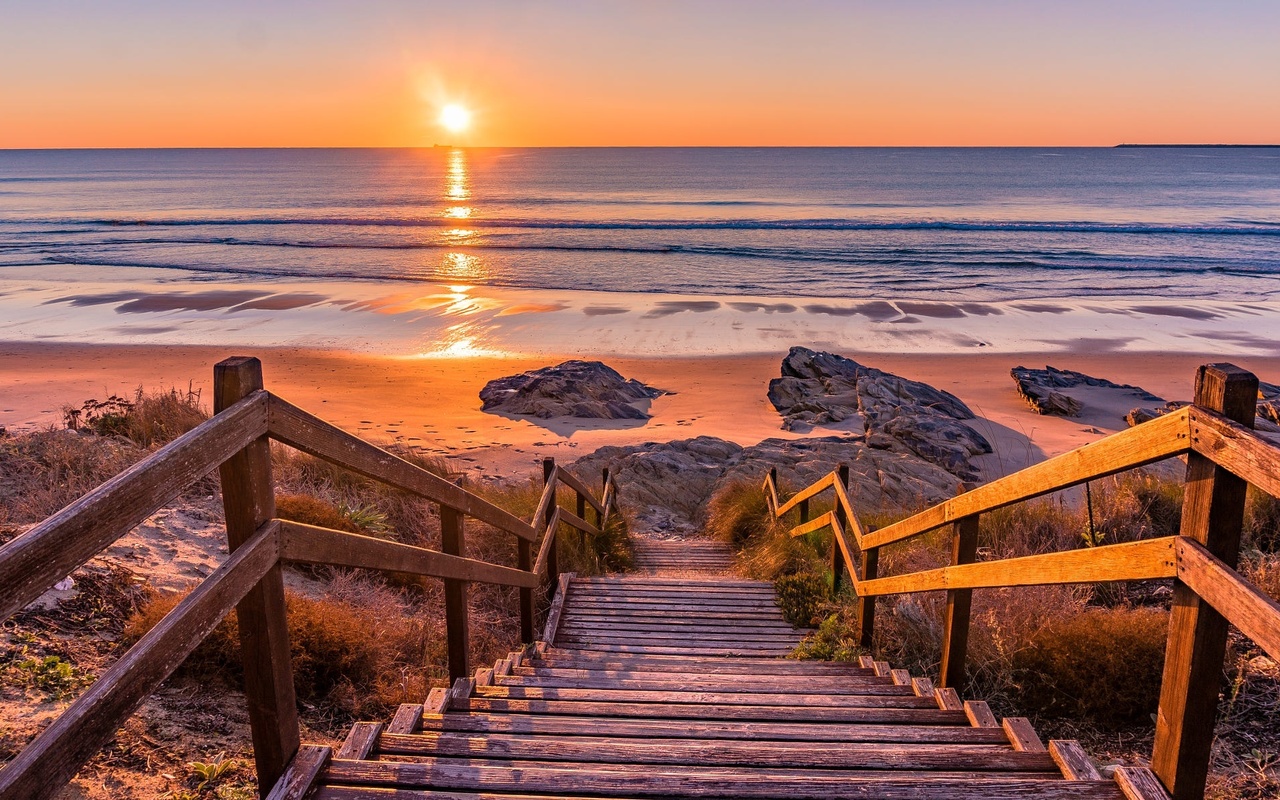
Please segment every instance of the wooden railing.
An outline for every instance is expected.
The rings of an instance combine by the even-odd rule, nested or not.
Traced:
[[[846,570],[859,605],[861,646],[871,648],[877,596],[933,591],[946,591],[939,684],[946,688],[963,682],[973,588],[981,588],[1173,578],[1174,592],[1152,761],[1154,771],[1176,800],[1204,796],[1228,623],[1235,626],[1273,658],[1280,659],[1280,605],[1236,572],[1247,485],[1280,497],[1280,449],[1251,431],[1258,397],[1258,378],[1232,365],[1205,365],[1197,373],[1194,404],[989,483],[877,531],[864,530],[848,494],[848,469],[845,465],[780,503],[776,471],[766,477],[762,491],[776,519],[795,511],[800,515],[791,537],[829,529],[832,535],[831,564],[835,590]],[[1177,536],[985,562],[976,561],[980,514],[1177,455],[1188,458],[1181,528]],[[950,525],[951,566],[894,576],[878,575],[879,548],[916,537]],[[833,510],[810,519],[809,503],[831,490]]]
[[[582,482],[549,459],[543,463],[545,486],[536,515],[527,523],[477,495],[334,426],[265,391],[258,359],[233,357],[215,366],[215,415],[0,548],[0,622],[20,610],[215,468],[220,473],[230,557],[148,632],[0,772],[0,799],[52,798],[234,607],[237,612],[247,702],[261,794],[276,786],[299,747],[299,731],[288,639],[282,564],[298,562],[414,574],[444,580],[450,679],[468,675],[467,585],[474,582],[519,587],[522,642],[533,642],[539,590],[551,593],[557,584],[556,538],[562,522],[586,534],[599,535],[614,512],[618,489],[606,471],[601,499],[597,500]],[[270,451],[272,439],[367,477],[439,504],[443,542],[438,551],[276,518]],[[517,566],[509,567],[465,557],[463,520],[469,517],[517,537]],[[576,513],[557,506],[556,495],[562,485],[576,493]],[[584,521],[587,504],[595,511],[595,525]],[[536,562],[531,558],[534,543],[541,543]]]

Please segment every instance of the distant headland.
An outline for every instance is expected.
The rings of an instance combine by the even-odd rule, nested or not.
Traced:
[[[1204,144],[1154,144],[1132,143],[1122,143],[1114,146],[1117,148],[1280,148],[1280,144],[1214,144],[1210,143]]]

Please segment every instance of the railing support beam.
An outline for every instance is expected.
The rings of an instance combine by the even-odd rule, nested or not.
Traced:
[[[464,581],[444,578],[444,590],[448,665],[451,682],[470,675],[469,652],[468,584]],[[441,551],[450,555],[465,556],[464,516],[448,506],[440,506],[441,532]]]
[[[965,681],[965,668],[972,602],[972,589],[956,589],[947,592],[944,620],[943,643],[939,686],[945,688],[961,688]],[[979,527],[979,515],[973,515],[956,521],[953,525],[951,564],[956,565],[973,563],[976,557]]]
[[[1175,800],[1188,800],[1204,796],[1227,636],[1227,621],[1180,580],[1175,580],[1173,601],[1151,767]],[[1194,451],[1189,454],[1180,534],[1203,544],[1215,556],[1233,569],[1237,563],[1247,483]],[[1229,364],[1210,364],[1198,369],[1194,404],[1222,414],[1246,427],[1253,427],[1259,382],[1253,374]]]
[[[838,595],[842,576],[845,568],[844,557],[836,537],[833,534],[829,556],[829,563],[832,574],[831,592],[833,597]],[[836,501],[834,510],[837,522],[843,531],[851,531],[850,523],[842,503]],[[837,477],[847,494],[849,484],[850,470],[848,464],[843,463],[838,466]]]
[[[558,542],[553,538],[547,557],[547,579],[545,587],[545,602],[549,605],[552,601],[558,585],[559,579],[558,560],[557,556]],[[544,489],[554,478],[556,467],[554,458],[548,457],[543,459],[543,483]],[[553,530],[550,524],[557,505],[554,497],[546,511],[545,520],[547,524],[544,536],[556,537],[557,531]]]
[[[267,796],[299,749],[300,737],[281,567],[277,562],[237,605],[238,630],[245,675],[245,688],[260,795]],[[219,468],[229,550],[234,552],[276,514],[269,439],[264,435],[225,461]],[[217,363],[214,370],[214,412],[220,413],[254,391],[263,389],[262,364],[257,358],[235,357]]]

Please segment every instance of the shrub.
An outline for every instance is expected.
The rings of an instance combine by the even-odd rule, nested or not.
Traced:
[[[101,436],[123,436],[143,447],[149,447],[171,441],[209,418],[209,413],[201,404],[201,393],[190,385],[185,392],[172,387],[169,391],[146,392],[139,386],[132,400],[113,395],[102,401],[91,399],[83,403],[79,409],[64,408],[64,420],[68,428]]]
[[[1269,553],[1280,553],[1280,501],[1250,484],[1248,491],[1243,539],[1246,544],[1258,550]]]
[[[855,661],[860,656],[868,653],[859,646],[860,632],[856,611],[853,604],[846,604],[839,607],[822,621],[816,631],[801,642],[792,654],[793,658],[835,661]]]
[[[1031,639],[1030,646],[1015,655],[1013,666],[1021,683],[1021,701],[1028,711],[1048,716],[1083,718],[1108,727],[1147,721],[1158,705],[1169,613],[1150,609],[1089,609],[1083,613],[1050,621]]]
[[[344,599],[308,597],[292,591],[286,592],[291,659],[297,696],[303,702],[320,703],[352,715],[384,713],[396,704],[425,696],[432,677],[441,672],[431,658],[437,638],[420,615],[400,607],[395,594],[373,584],[365,584],[359,594],[368,601],[359,605]],[[239,680],[242,675],[236,615],[232,613],[203,641],[182,667],[182,673],[199,679],[223,673]],[[154,596],[130,618],[125,630],[125,641],[136,641],[173,609],[185,595]]]
[[[361,531],[354,522],[335,505],[315,496],[299,494],[281,494],[276,497],[276,514],[281,519],[343,531],[356,533]]]
[[[40,521],[125,469],[143,456],[143,452],[128,442],[82,435],[68,430],[46,430],[15,436],[0,437],[0,520],[20,524]]]
[[[788,622],[797,627],[810,627],[818,623],[820,607],[827,593],[827,585],[821,576],[811,573],[800,573],[780,576],[775,582],[776,602]]]
[[[768,507],[759,485],[744,481],[735,481],[720,487],[709,501],[706,529],[712,536],[738,548],[749,540],[764,533],[770,529],[771,522]]]

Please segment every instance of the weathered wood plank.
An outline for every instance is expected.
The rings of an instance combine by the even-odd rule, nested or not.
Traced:
[[[312,415],[272,394],[269,405],[269,433],[271,438],[346,469],[442,504],[523,539],[535,540],[537,536],[532,526],[480,497],[439,476],[435,475]]]
[[[696,703],[632,703],[593,701],[503,699],[481,697],[468,697],[460,700],[455,696],[451,708],[458,711],[614,717],[663,717],[668,719],[794,721],[855,723],[900,723],[934,725],[958,724],[964,721],[964,714],[932,708],[876,706],[825,707],[700,704]]]
[[[145,635],[7,765],[0,772],[0,798],[52,798],[113,735],[119,726],[183,661],[249,591],[278,563],[277,523],[269,522],[253,537],[240,546],[230,557]]]
[[[896,687],[907,690],[898,692],[889,691],[893,686],[882,687],[887,691],[854,695],[792,694],[753,692],[694,691],[537,687],[498,685],[500,686],[476,686],[476,697],[491,699],[559,700],[593,702],[780,706],[795,704],[811,708],[852,708],[856,707],[937,709],[937,704],[932,697],[920,697],[910,692],[910,687]]]
[[[425,710],[423,704],[407,703],[399,706],[392,720],[386,729],[389,734],[410,734],[419,729]]]
[[[968,516],[983,513],[1119,472],[1186,453],[1190,446],[1190,412],[1185,408],[1135,427],[1125,430],[986,484],[900,522],[866,534],[862,543],[863,548],[877,547],[916,536]]]
[[[833,525],[835,521],[835,515],[831,512],[827,512],[811,520],[800,524],[792,528],[789,532],[789,536],[796,538],[802,536],[824,529]]]
[[[508,675],[497,681],[502,686],[525,687],[603,689],[637,689],[661,691],[768,691],[781,694],[812,694],[816,683],[811,676],[788,678],[784,676],[768,676],[756,679],[741,675],[715,677],[703,674],[684,676],[639,678],[635,677],[617,677],[621,675],[657,675],[657,673],[590,673],[580,672],[574,677],[561,677]],[[903,694],[902,688],[875,678],[848,678],[822,686],[823,692],[833,694]]]
[[[384,728],[383,724],[379,722],[356,722],[352,727],[342,745],[333,756],[340,759],[365,759],[373,751]]]
[[[1146,768],[1128,767],[1118,767],[1114,774],[1114,780],[1122,792],[1125,800],[1170,800],[1170,795],[1152,771]]]
[[[1243,578],[1239,573],[1212,555],[1205,547],[1194,540],[1183,538],[1178,541],[1178,576],[1180,580],[1274,659],[1280,660],[1280,604]]]
[[[553,599],[547,616],[542,638],[543,642],[554,645],[567,599],[571,591],[571,583],[576,574],[572,573],[561,573],[558,579],[558,590]]]
[[[1190,407],[1191,444],[1194,450],[1228,471],[1272,496],[1280,496],[1280,472],[1276,469],[1280,461],[1280,446],[1262,438],[1250,428],[1205,408]]]
[[[985,701],[964,701],[964,711],[970,722],[974,727],[995,729],[1001,726]]]
[[[1002,726],[1015,750],[1030,752],[1044,752],[1047,750],[1027,718],[1017,717],[1008,717],[1003,720]]]
[[[861,582],[858,591],[869,596],[953,589],[1083,583],[1175,577],[1177,571],[1176,536],[1155,539],[940,568]]]
[[[1046,772],[1057,768],[1049,753],[1021,753],[1000,745],[972,745],[818,742],[796,743],[675,739],[660,740],[590,736],[533,736],[490,733],[480,736],[449,732],[427,735],[382,737],[379,753],[400,756],[432,756],[543,761],[565,761],[593,766],[600,763],[766,767],[920,770],[1027,771]]]
[[[593,496],[591,490],[579,479],[562,466],[557,466],[555,479],[576,492],[581,497],[597,512],[603,515],[605,509],[602,503]]]
[[[560,508],[552,510],[542,535],[542,540],[533,570],[537,576],[548,576],[554,562],[556,537],[559,520]]]
[[[955,689],[950,687],[936,688],[934,694],[940,708],[947,710],[955,710],[964,711],[964,705]]]
[[[371,786],[397,786],[438,789],[482,789],[489,792],[526,792],[554,786],[554,796],[584,794],[664,796],[776,798],[780,796],[798,800],[830,800],[834,793],[843,798],[880,798],[884,800],[917,800],[926,788],[935,797],[962,800],[1024,800],[1028,798],[1105,798],[1115,800],[1120,792],[1113,782],[1048,781],[1037,778],[1037,773],[1026,773],[1022,779],[956,772],[903,772],[900,776],[865,770],[805,770],[769,769],[734,771],[672,765],[659,769],[638,769],[625,765],[596,765],[588,770],[575,765],[533,762],[514,767],[499,762],[476,759],[441,759],[410,762],[332,761],[325,774],[326,782]]]
[[[1218,688],[1226,649],[1227,625],[1224,617],[1180,579],[1175,582],[1151,767],[1176,800],[1197,800],[1204,794],[1218,706]],[[1237,562],[1247,490],[1246,482],[1198,452],[1188,454],[1180,534],[1201,543],[1209,553],[1233,569]],[[1228,364],[1201,365],[1196,378],[1194,403],[1247,427],[1254,425],[1259,380],[1249,372]]]
[[[780,517],[799,506],[801,502],[811,499],[832,486],[835,479],[835,472],[826,475],[804,489],[797,493],[777,507],[775,516]]]
[[[558,511],[559,522],[569,525],[578,530],[591,535],[599,535],[600,531],[594,526],[587,522],[578,515],[561,507]]]
[[[466,581],[532,588],[538,585],[537,575],[517,569],[386,540],[289,521],[281,520],[282,556],[287,561],[330,565],[395,572]]]
[[[1071,740],[1051,740],[1049,744],[1049,753],[1054,761],[1060,768],[1067,779],[1072,780],[1101,780],[1102,776],[1096,767],[1086,754],[1077,741]]]
[[[319,776],[331,759],[331,749],[326,746],[302,745],[284,771],[281,777],[267,795],[265,800],[303,800],[315,785]]]
[[[998,726],[987,729],[964,726],[959,722],[951,725],[907,724],[851,725],[801,722],[710,720],[698,721],[645,718],[618,718],[512,714],[460,713],[434,719],[424,719],[424,729],[477,733],[510,733],[560,735],[595,735],[613,737],[679,739],[703,739],[860,742],[925,742],[959,744],[997,744],[1008,746],[1008,738]]]
[[[505,733],[563,735],[593,735],[629,738],[701,739],[856,742],[928,742],[950,744],[997,744],[1008,747],[1008,737],[999,729],[983,729],[957,725],[902,725],[886,724],[853,726],[803,722],[711,720],[698,721],[643,718],[616,718],[510,714],[461,713],[433,719],[424,718],[424,729],[476,733]]]
[[[251,394],[191,431],[184,434],[7,543],[0,547],[0,621],[8,618],[166,504],[187,487],[267,431],[267,396],[264,391]]]
[[[947,592],[944,614],[942,657],[940,667],[940,685],[946,687],[963,686],[966,678],[965,670],[972,603],[972,589],[952,589]],[[979,517],[975,515],[959,519],[953,524],[951,566],[971,564],[975,561],[979,534]]]

